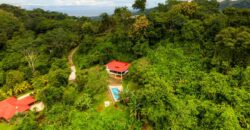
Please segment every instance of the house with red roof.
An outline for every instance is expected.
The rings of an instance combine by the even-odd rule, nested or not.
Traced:
[[[127,62],[123,62],[115,60],[112,61],[105,65],[106,67],[107,72],[111,75],[114,75],[116,79],[117,78],[121,78],[122,80],[122,77],[128,73],[128,68],[129,70],[130,64]]]
[[[30,110],[30,105],[34,103],[35,101],[35,100],[32,96],[28,96],[18,100],[16,97],[11,97],[0,102],[0,120],[1,118],[6,120],[7,121],[8,121],[18,113],[20,113]]]

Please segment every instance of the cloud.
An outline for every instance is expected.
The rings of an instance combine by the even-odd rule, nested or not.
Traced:
[[[114,7],[116,0],[0,0],[0,4],[3,3],[11,4],[16,5],[33,5],[50,6],[67,6],[72,5],[76,6],[85,5],[108,5],[112,6],[113,5]]]
[[[132,3],[133,5],[134,0],[0,0],[0,5],[1,3],[5,3],[9,4],[22,6],[27,5],[31,5],[48,6],[83,6],[81,5],[88,6],[111,6],[115,7],[120,6],[126,6],[131,7]],[[158,2],[163,2],[166,0],[148,0],[147,6],[149,7],[156,6]]]
[[[115,4],[114,0],[54,0],[56,1],[55,4],[58,5],[65,5],[63,6],[68,5],[72,5],[76,6],[85,5],[113,5]]]

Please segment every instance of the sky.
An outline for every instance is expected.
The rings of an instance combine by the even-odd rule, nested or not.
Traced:
[[[127,6],[130,10],[135,0],[0,0],[0,4],[4,3],[13,5],[17,6],[21,6],[21,7],[26,9],[31,10],[35,8],[41,8],[45,10],[54,11],[65,13],[72,16],[98,16],[102,13],[105,12],[109,14],[113,13],[115,8],[118,7],[122,7]],[[165,3],[166,0],[147,0],[146,8],[151,8],[157,6],[159,2],[160,3]]]
[[[0,3],[4,3],[21,6],[30,6],[28,5],[37,6],[107,6],[112,7],[125,6],[131,7],[132,3],[133,5],[134,0],[0,0]],[[162,3],[166,1],[164,0],[147,0],[147,6],[148,8],[156,6],[158,3]]]
[[[132,10],[132,5],[134,2],[134,0],[0,0],[0,4],[5,3],[5,4],[9,4],[17,6],[21,6],[21,7],[26,9],[31,10],[35,8],[41,8],[45,10],[51,11],[55,11],[65,13],[72,16],[87,16],[91,17],[94,16],[98,16],[102,13],[105,12],[109,14],[113,13],[115,8],[118,7],[123,7],[125,6]],[[154,7],[158,5],[158,3],[163,3],[167,0],[147,0],[146,8],[150,8]]]

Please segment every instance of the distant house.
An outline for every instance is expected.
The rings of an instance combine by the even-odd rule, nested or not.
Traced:
[[[34,103],[35,101],[35,100],[32,96],[28,96],[24,98],[19,100],[15,97],[11,97],[0,102],[0,120],[1,118],[6,120],[7,121],[8,121],[18,113],[24,112],[30,110],[30,105]]]
[[[130,65],[129,63],[125,62],[123,62],[114,60],[112,61],[107,64],[106,65],[106,69],[107,71],[110,75],[115,77],[116,78],[120,78],[122,79],[124,75],[126,75],[128,73],[128,69]]]

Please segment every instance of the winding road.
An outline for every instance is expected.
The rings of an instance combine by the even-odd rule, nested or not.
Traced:
[[[68,57],[68,63],[70,67],[71,71],[71,73],[69,77],[69,81],[71,81],[75,82],[76,78],[76,68],[73,62],[73,56],[76,51],[77,51],[78,47],[77,47],[73,49],[72,49]]]

